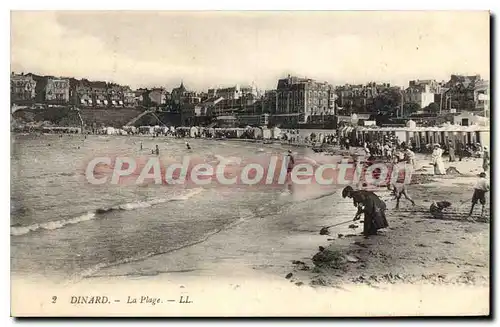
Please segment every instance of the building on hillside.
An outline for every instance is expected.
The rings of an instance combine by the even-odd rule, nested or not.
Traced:
[[[251,85],[240,86],[239,84],[230,87],[222,88],[213,88],[208,90],[208,97],[222,97],[228,100],[237,100],[242,97],[255,98],[259,98],[259,93],[256,86],[252,83]]]
[[[240,89],[241,96],[246,96],[250,95],[254,97],[255,98],[259,98],[260,96],[260,95],[256,86],[255,86],[253,82],[251,85],[247,86],[241,86]]]
[[[201,106],[193,104],[183,104],[181,107],[181,112],[180,110],[181,118],[181,124],[184,126],[189,126],[193,125],[194,119],[195,115],[196,117],[196,112],[200,113],[199,117],[203,111]]]
[[[17,74],[11,73],[11,103],[13,104],[34,102],[36,95],[36,82],[32,75]]]
[[[476,85],[481,85],[486,82],[481,79],[480,75],[469,76],[459,75],[451,75],[450,80],[444,85],[445,91],[443,91],[441,105],[444,110],[453,112],[470,111],[476,110],[476,97],[477,99]]]
[[[210,98],[207,92],[200,92],[196,95],[200,98],[200,103],[205,101],[206,100]]]
[[[53,104],[65,104],[69,103],[70,97],[70,86],[69,79],[53,77],[49,77],[46,79],[45,92],[45,102]]]
[[[180,86],[176,88],[172,89],[171,94],[171,100],[174,105],[180,106],[183,102],[185,96],[188,91],[186,89],[183,83],[184,82],[181,82]]]
[[[241,96],[241,90],[239,85],[235,85],[235,86],[225,88],[211,89],[208,90],[208,95],[211,97],[222,97],[227,100],[236,100],[240,98]]]
[[[85,79],[84,79],[80,81],[79,80],[75,87],[76,98],[76,102],[79,106],[88,107],[92,107],[93,105],[93,95],[91,85],[89,81]]]
[[[129,86],[124,86],[122,87],[123,99],[123,106],[126,107],[133,107],[137,106],[137,103],[135,93],[131,89]]]
[[[225,100],[221,97],[211,97],[213,98],[209,98],[202,102],[194,106],[194,113],[193,111],[194,116],[216,116],[216,112],[214,108],[215,108],[217,104]],[[188,116],[192,114],[187,114]]]
[[[191,110],[191,105],[198,104],[202,102],[201,96],[195,92],[187,90],[182,81],[180,86],[176,88],[172,89],[172,91],[168,101],[170,110],[174,112],[180,112],[184,110],[183,106],[187,105],[187,110]]]
[[[148,92],[149,101],[152,106],[163,106],[166,104],[167,98],[167,92],[165,89],[161,88],[154,88]]]
[[[148,90],[144,88],[140,88],[134,91],[135,96],[135,100],[137,104],[137,105],[146,107],[149,106],[148,100],[149,98],[149,90]]]
[[[201,103],[201,96],[195,92],[193,91],[186,91],[184,94],[183,98],[182,96],[182,103],[187,104],[196,104]]]
[[[277,107],[276,112],[273,118],[277,124],[285,123],[306,123],[311,121],[311,116],[322,115],[334,115],[335,101],[334,89],[332,85],[326,82],[321,83],[311,79],[293,77],[289,75],[288,77],[278,81],[277,92]]]
[[[378,96],[391,88],[390,83],[382,83],[378,84],[373,82],[364,85],[362,84],[355,85],[349,84],[342,85],[335,88],[335,92],[337,97],[338,108],[341,114],[348,115],[355,113],[369,113],[375,111],[375,101]]]
[[[211,111],[212,115],[217,116],[223,116],[232,115],[239,111],[241,106],[240,107],[241,102],[236,99],[228,99],[221,97],[222,101],[217,102],[211,109]]]
[[[428,89],[430,93],[436,94],[440,94],[443,83],[444,82],[437,82],[436,80],[430,79],[428,80],[413,80],[409,82],[409,87],[421,87],[428,86]]]
[[[117,84],[111,83],[109,83],[107,87],[108,105],[113,108],[122,107],[124,106],[123,89],[123,87]]]
[[[487,116],[489,116],[489,100],[490,92],[489,87],[490,89],[489,81],[483,80],[481,80],[476,83],[474,91],[475,109],[477,111],[483,111],[483,113]]]
[[[186,126],[194,124],[197,122],[208,121],[210,117],[214,117],[216,114],[214,109],[217,104],[224,100],[222,97],[213,97],[215,98],[210,98],[200,103],[186,103],[181,106],[181,118],[182,124],[186,125]]]
[[[263,113],[274,114],[277,112],[277,91],[275,90],[266,90],[264,94],[262,101],[262,107],[263,105],[262,111]]]
[[[262,107],[260,102],[251,94],[247,94],[247,95],[240,97],[237,99],[228,99],[221,97],[217,96],[211,99],[220,99],[215,103],[210,108],[211,115],[217,116],[226,115],[233,115],[237,113],[243,113],[260,114],[262,111]]]
[[[92,93],[93,103],[94,107],[98,107],[103,108],[108,106],[108,104],[107,83],[102,81],[94,81],[90,82],[90,84],[91,89]]]
[[[435,93],[431,92],[431,88],[429,85],[425,84],[414,85],[410,84],[410,85],[404,92],[404,103],[410,103],[408,102],[414,103],[418,105],[420,109],[424,108],[433,103],[435,98]]]

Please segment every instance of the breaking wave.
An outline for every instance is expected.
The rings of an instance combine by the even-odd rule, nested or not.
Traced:
[[[41,223],[37,223],[27,226],[11,226],[11,235],[17,236],[26,234],[35,231],[42,229],[48,230],[52,230],[61,228],[67,225],[74,224],[84,221],[86,221],[94,219],[96,214],[93,212],[88,212],[86,214],[68,219],[65,219]]]
[[[11,230],[10,235],[17,236],[28,234],[28,233],[40,230],[53,230],[62,228],[67,225],[75,224],[86,221],[92,220],[103,214],[118,210],[132,210],[150,207],[159,204],[175,201],[184,201],[202,192],[203,188],[198,188],[189,191],[187,194],[176,196],[169,198],[160,198],[147,201],[141,201],[122,204],[116,206],[100,208],[82,215],[71,218],[32,224],[27,226],[21,226],[17,225],[11,226]]]

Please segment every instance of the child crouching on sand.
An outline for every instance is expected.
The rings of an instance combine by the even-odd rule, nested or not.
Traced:
[[[431,204],[430,208],[430,212],[434,218],[439,219],[443,219],[444,215],[443,210],[451,206],[451,203],[447,201],[435,201]]]

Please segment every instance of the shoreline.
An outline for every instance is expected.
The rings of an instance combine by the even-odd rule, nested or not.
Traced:
[[[394,210],[395,201],[388,200],[388,191],[380,189],[375,192],[388,204],[389,228],[382,230],[379,235],[366,240],[359,233],[362,227],[353,230],[344,225],[331,229],[331,235],[319,235],[319,230],[324,226],[348,220],[355,214],[351,202],[341,199],[335,209],[331,207],[329,199],[339,193],[316,197],[305,201],[293,202],[287,213],[279,216],[264,216],[246,220],[239,224],[208,237],[206,241],[168,254],[155,256],[145,260],[103,269],[97,274],[86,278],[90,280],[122,279],[127,280],[187,278],[193,280],[222,276],[229,279],[281,279],[291,286],[298,287],[306,286],[311,287],[343,288],[347,285],[362,285],[373,287],[392,284],[411,285],[429,284],[434,285],[473,285],[484,287],[489,286],[489,223],[471,223],[461,220],[460,216],[469,208],[471,192],[464,192],[464,185],[470,189],[475,181],[472,177],[435,176],[432,180],[410,185],[409,192],[417,203],[416,211],[403,200],[399,211]],[[454,216],[447,220],[431,219],[427,208],[433,200],[442,200],[443,194],[453,202],[456,209]],[[314,263],[313,257],[319,253],[318,246],[337,253],[344,258],[338,267],[323,267]],[[321,208],[314,217],[308,216],[307,204]]]

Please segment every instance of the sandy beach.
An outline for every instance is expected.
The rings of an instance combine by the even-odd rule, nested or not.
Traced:
[[[455,167],[457,171],[444,176],[433,176],[428,157],[417,154],[417,170],[408,189],[416,203],[415,207],[403,199],[400,210],[395,210],[395,202],[385,188],[373,189],[387,203],[389,227],[367,240],[361,235],[362,223],[354,222],[355,228],[348,228],[355,213],[352,201],[341,197],[341,185],[331,189],[307,189],[292,195],[273,196],[257,193],[233,194],[231,198],[222,193],[215,198],[203,198],[208,192],[193,196],[193,202],[174,202],[165,209],[152,207],[150,213],[158,216],[158,224],[145,227],[143,237],[131,239],[130,244],[143,241],[146,249],[150,244],[167,243],[171,235],[181,239],[185,236],[175,234],[175,224],[169,225],[178,211],[190,214],[194,209],[211,219],[221,219],[222,215],[241,217],[230,224],[217,229],[194,242],[133,261],[126,260],[105,265],[78,280],[51,285],[45,280],[14,279],[13,308],[22,308],[24,315],[45,310],[53,315],[53,308],[41,306],[52,296],[69,299],[73,295],[111,294],[125,301],[131,295],[167,296],[190,295],[199,305],[168,312],[159,311],[152,307],[141,311],[144,315],[207,316],[233,315],[350,316],[487,314],[489,310],[489,257],[490,224],[484,221],[473,223],[463,220],[470,207],[473,186],[481,169],[481,159],[472,159],[450,164],[445,157],[445,167]],[[96,225],[95,231],[101,231],[114,221],[128,220],[139,223],[137,219],[143,212],[128,211],[117,217],[111,215],[78,227],[75,231]],[[428,210],[432,201],[452,201],[451,211],[444,220],[433,219]],[[35,285],[41,295],[29,305],[18,303]],[[57,308],[64,315],[80,314],[80,309],[66,301]],[[225,205],[227,199],[236,200],[244,194],[247,198],[240,198],[231,208],[210,209],[211,201]],[[109,309],[86,305],[85,315],[109,314]],[[125,305],[114,306],[113,315],[137,315]],[[254,201],[257,196],[269,198],[255,207],[245,207],[238,203]],[[319,235],[321,227],[346,222],[330,229],[330,235]],[[334,259],[327,262],[316,260],[325,254]],[[199,226],[182,227],[189,232]],[[387,300],[398,305],[386,306]],[[195,224],[202,226],[203,218]],[[137,236],[139,229],[129,235]],[[223,304],[213,298],[224,299]],[[475,216],[481,212],[478,205]]]
[[[422,178],[429,171],[422,171],[418,182],[409,186],[410,193],[417,204],[414,208],[403,199],[399,211],[394,210],[395,201],[389,200],[387,191],[376,192],[387,202],[389,227],[367,240],[360,234],[362,227],[351,229],[344,225],[332,228],[331,235],[319,235],[321,227],[352,218],[355,211],[350,201],[343,201],[335,208],[328,204],[337,193],[296,203],[288,209],[288,214],[276,216],[263,216],[258,219],[243,220],[234,226],[209,236],[204,242],[162,255],[158,255],[145,260],[106,268],[73,287],[82,287],[88,283],[105,283],[111,277],[115,283],[125,282],[135,286],[142,285],[146,289],[151,285],[163,284],[182,289],[224,292],[249,292],[255,295],[255,288],[269,287],[292,294],[314,293],[318,300],[327,294],[343,294],[344,305],[355,300],[354,294],[371,294],[375,289],[379,298],[405,293],[407,302],[413,295],[421,307],[403,306],[390,310],[371,306],[379,315],[388,314],[486,314],[489,309],[489,246],[490,224],[483,222],[472,223],[462,220],[469,208],[473,184],[482,162],[478,159],[452,163],[463,176],[430,176]],[[448,200],[453,203],[453,212],[441,220],[431,218],[427,208],[433,200]],[[338,307],[329,309],[321,307],[304,309],[308,314],[346,314],[345,308],[336,302]],[[314,262],[313,257],[323,250],[338,255],[339,260],[325,265]],[[429,303],[449,298],[455,291],[459,298],[467,297],[462,303],[448,302],[449,307],[434,307]],[[276,314],[278,308],[252,307],[254,311],[248,313]],[[358,310],[347,311],[350,315],[369,314],[369,307],[358,305]],[[316,216],[308,215],[306,202],[316,207]],[[427,158],[420,158],[418,165],[426,167]],[[300,315],[300,310],[291,312],[279,311],[283,314]],[[212,316],[222,311],[209,311]],[[476,207],[476,217],[481,210]],[[426,299],[427,306],[420,303]],[[477,300],[471,301],[470,294]]]

